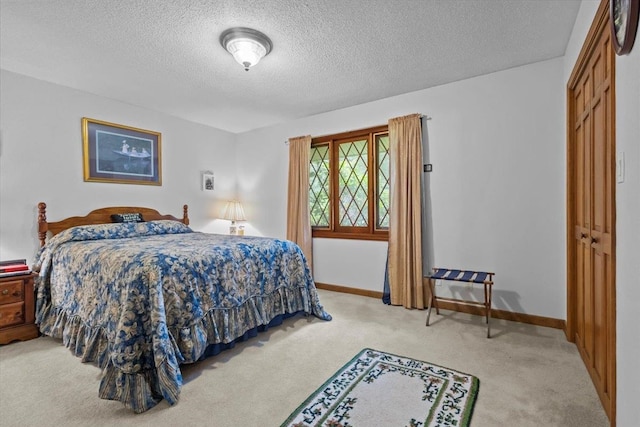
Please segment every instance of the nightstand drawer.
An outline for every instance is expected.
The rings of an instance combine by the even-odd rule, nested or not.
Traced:
[[[18,279],[4,282],[0,284],[0,304],[6,304],[11,303],[20,302],[24,301],[24,279]]]
[[[22,301],[17,303],[7,304],[0,306],[0,328],[6,327],[14,325],[21,324],[25,322],[24,304]]]
[[[26,340],[38,337],[38,329],[35,323],[35,303],[34,284],[35,274],[20,275],[0,278],[0,345],[7,344],[16,340]]]

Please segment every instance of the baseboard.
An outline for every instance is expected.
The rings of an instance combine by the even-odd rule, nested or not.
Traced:
[[[491,309],[491,318],[507,320],[564,330],[566,324],[565,320],[503,310]],[[363,296],[382,299],[383,293],[376,291],[354,288],[350,287],[316,282],[316,287],[320,289]],[[445,301],[438,301],[439,308],[447,310],[476,315],[484,316],[483,308]]]
[[[491,318],[507,320],[541,326],[564,330],[565,326],[565,320],[521,313],[513,312],[504,310],[492,309],[491,312]],[[484,316],[484,309],[480,307],[472,306],[446,301],[439,301],[438,306],[442,309],[477,315]]]
[[[375,298],[382,299],[384,293],[376,291],[368,290],[336,285],[321,283],[316,282],[316,288],[326,290],[332,291],[363,296]]]

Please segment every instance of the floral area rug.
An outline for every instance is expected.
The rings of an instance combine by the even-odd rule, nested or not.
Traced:
[[[479,378],[422,361],[365,348],[313,393],[281,426],[299,427],[306,426],[351,427],[390,426],[398,427],[449,426],[464,427],[469,425],[479,386]]]

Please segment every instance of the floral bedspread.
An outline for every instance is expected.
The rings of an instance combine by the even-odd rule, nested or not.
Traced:
[[[103,370],[99,393],[100,398],[120,401],[136,412],[147,411],[164,398],[172,405],[177,402],[182,384],[180,364],[194,362],[202,358],[208,345],[231,342],[253,328],[267,324],[278,315],[302,311],[326,320],[332,319],[320,304],[307,262],[299,247],[290,241],[246,236],[228,236],[198,233],[178,221],[152,221],[146,222],[73,227],[55,236],[38,252],[36,267],[39,272],[37,287],[36,320],[42,333],[58,338],[77,356],[99,365]]]

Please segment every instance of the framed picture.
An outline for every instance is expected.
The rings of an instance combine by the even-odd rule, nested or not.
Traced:
[[[84,181],[154,185],[161,185],[161,133],[87,118],[82,118]]]
[[[214,189],[214,176],[212,172],[207,171],[202,173],[202,190],[205,191],[213,191]]]

